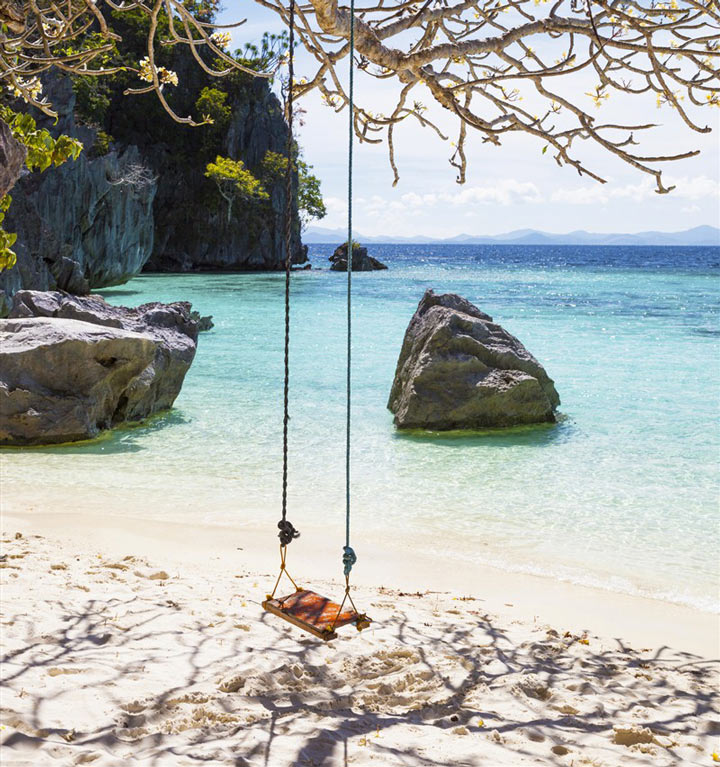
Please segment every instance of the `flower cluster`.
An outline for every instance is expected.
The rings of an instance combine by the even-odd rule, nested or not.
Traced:
[[[164,67],[157,67],[156,70],[159,82],[163,85],[167,84],[177,86],[178,84],[178,76],[175,72]],[[140,61],[139,68],[139,77],[146,82],[153,82],[153,66],[150,62],[147,56]]]
[[[673,108],[677,108],[676,101],[683,101],[684,97],[679,90],[673,90],[671,96],[666,93],[661,93],[656,96],[656,107],[660,109],[663,105],[667,105]]]
[[[596,107],[600,108],[603,104],[604,101],[610,98],[610,93],[604,91],[604,86],[600,85],[602,86],[597,86],[594,92],[587,92],[584,94],[592,99]]]
[[[42,92],[42,84],[37,76],[30,79],[16,78],[15,82],[7,85],[7,87],[14,97],[21,98],[27,103],[31,101],[37,101]]]
[[[63,29],[62,23],[57,19],[50,17],[45,17],[41,23],[42,31],[46,37],[59,37]]]
[[[217,47],[222,48],[226,48],[229,44],[231,40],[231,35],[229,32],[219,31],[215,31],[210,37],[210,39]]]

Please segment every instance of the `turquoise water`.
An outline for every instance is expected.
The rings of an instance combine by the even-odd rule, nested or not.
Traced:
[[[718,249],[556,248],[377,246],[371,252],[391,266],[387,272],[354,275],[354,524],[362,542],[379,533],[386,542],[605,587],[715,609],[718,586],[719,326],[717,301]],[[282,376],[282,274],[144,275],[118,289],[102,291],[109,301],[133,306],[149,300],[190,300],[198,311],[214,315],[215,329],[201,336],[198,354],[173,411],[142,427],[118,431],[94,444],[4,453],[4,483],[12,491],[38,477],[58,500],[90,499],[97,510],[121,501],[127,515],[195,519],[204,523],[275,524],[279,500]],[[472,435],[402,435],[395,432],[386,403],[404,330],[425,288],[462,293],[522,340],[553,377],[562,400],[558,425]],[[344,412],[345,276],[316,268],[293,276],[290,517],[298,526],[328,524],[341,530],[344,498]],[[325,266],[330,247],[310,246],[315,266]]]

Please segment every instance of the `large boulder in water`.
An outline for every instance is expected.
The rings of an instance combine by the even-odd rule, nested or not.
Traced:
[[[98,296],[78,297],[59,292],[20,291],[14,296],[11,318],[0,322],[0,444],[17,445],[60,443],[95,437],[100,431],[125,422],[136,422],[173,405],[195,355],[198,327],[190,315],[190,305],[186,303],[169,304],[151,303],[133,309],[111,306]]]
[[[559,396],[545,370],[520,341],[465,299],[455,294],[437,295],[429,289],[422,298],[406,332],[387,408],[395,414],[395,424],[400,428],[442,430],[499,427],[555,421],[555,412],[560,402]]]

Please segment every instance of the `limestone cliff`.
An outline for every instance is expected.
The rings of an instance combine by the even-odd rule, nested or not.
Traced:
[[[13,202],[4,227],[17,234],[18,265],[0,275],[0,317],[7,312],[9,298],[19,289],[60,289],[79,294],[124,282],[141,271],[270,270],[282,268],[285,260],[284,224],[285,184],[282,176],[263,181],[269,198],[262,205],[237,203],[229,220],[215,184],[204,176],[206,164],[218,154],[242,161],[253,172],[259,172],[267,153],[286,154],[287,128],[279,102],[266,81],[246,75],[221,81],[230,118],[220,131],[217,126],[193,128],[175,123],[160,107],[154,95],[123,96],[128,81],[104,79],[92,94],[92,106],[103,99],[103,109],[88,115],[87,94],[64,75],[45,77],[45,89],[60,117],[56,125],[40,116],[37,122],[55,134],[66,133],[83,141],[85,148],[78,160],[40,173],[26,174],[13,189]],[[172,95],[174,106],[181,115],[196,112],[195,103],[203,88],[216,85],[183,50],[176,53],[172,65],[179,72],[181,85]],[[300,222],[295,208],[292,225],[292,262],[301,263],[307,260],[300,239]]]
[[[285,183],[281,177],[267,189],[270,199],[261,210],[252,205],[234,205],[232,218],[228,221],[225,205],[220,198],[213,182],[204,177],[205,164],[177,162],[172,145],[160,144],[146,157],[158,177],[158,191],[154,207],[155,223],[155,241],[152,255],[146,267],[147,271],[258,270],[274,270],[282,267],[285,259],[284,225]],[[267,152],[286,154],[287,128],[279,102],[264,80],[248,81],[240,93],[234,93],[231,100],[232,118],[213,153],[243,160],[248,169],[258,169]],[[300,264],[306,260],[301,246],[299,220],[295,211],[293,226],[293,261]],[[205,127],[184,130],[188,139],[202,141]],[[114,135],[119,132],[110,124]]]
[[[67,133],[82,140],[85,148],[78,159],[42,173],[25,173],[11,190],[13,201],[5,220],[5,229],[18,235],[14,248],[18,264],[0,274],[0,316],[6,313],[9,299],[19,289],[49,290],[58,288],[83,295],[91,289],[120,284],[139,272],[150,256],[153,239],[152,204],[156,189],[155,181],[143,166],[138,148],[129,144],[98,157],[93,150],[97,137],[96,131],[78,125],[73,112],[75,100],[70,82],[65,77],[52,81],[50,91],[59,114],[58,124],[54,127],[49,119],[38,122],[56,133]]]

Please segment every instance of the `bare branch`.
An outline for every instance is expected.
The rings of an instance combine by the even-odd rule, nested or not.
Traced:
[[[419,101],[408,102],[411,90],[440,108],[458,125],[450,160],[460,184],[465,181],[468,159],[466,143],[474,131],[489,145],[500,146],[506,134],[523,134],[534,138],[560,165],[573,167],[579,174],[604,182],[601,169],[590,167],[582,149],[592,144],[655,180],[658,193],[670,191],[662,182],[662,164],[695,156],[695,150],[641,153],[639,136],[654,126],[651,120],[639,125],[597,121],[596,112],[614,95],[638,99],[654,98],[657,107],[671,107],[691,133],[711,130],[697,116],[700,107],[720,107],[720,9],[715,0],[455,0],[372,0],[356,6],[355,25],[356,64],[360,75],[399,84],[395,105],[388,114],[376,114],[372,104],[356,103],[354,129],[361,142],[387,142],[394,184],[399,177],[396,155],[398,129],[410,116],[445,141],[444,122]],[[175,113],[164,91],[178,80],[175,74],[156,64],[158,18],[167,18],[168,38],[159,41],[162,46],[187,45],[199,67],[214,78],[237,71],[270,78],[275,71],[256,73],[224,51],[222,29],[229,27],[195,18],[182,0],[63,0],[0,0],[0,80],[15,94],[52,115],[52,105],[42,99],[38,75],[54,67],[77,76],[110,75],[118,69],[102,65],[104,55],[119,41],[109,12],[142,11],[150,23],[146,58],[137,65],[138,85],[127,90],[133,94],[153,92],[174,120],[192,125],[199,123]],[[349,102],[338,67],[347,66],[351,13],[336,0],[307,0],[296,7],[295,35],[314,61],[314,73],[293,84],[298,97],[317,89],[330,109],[341,112]],[[288,0],[254,0],[288,24]],[[92,28],[108,43],[94,48],[68,45],[81,39]]]

